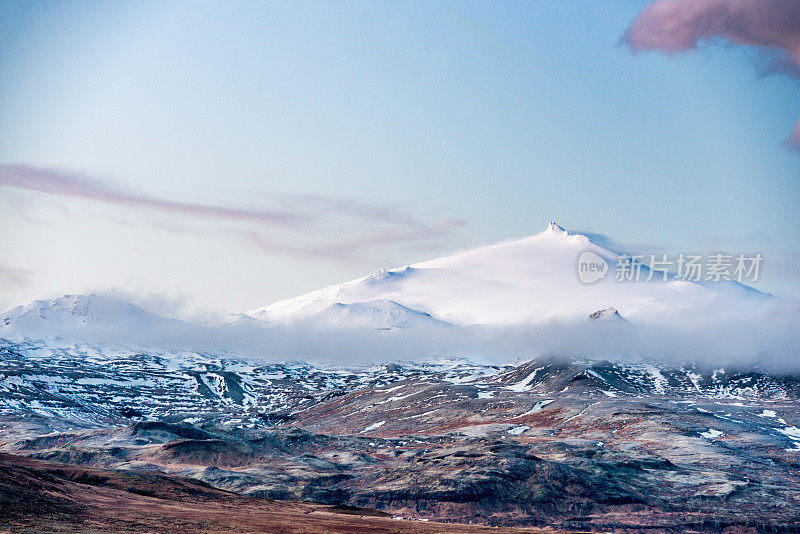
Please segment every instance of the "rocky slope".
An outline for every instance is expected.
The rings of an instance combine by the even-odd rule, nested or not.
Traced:
[[[369,533],[426,534],[444,532],[480,533],[485,532],[542,532],[537,529],[490,529],[472,525],[431,523],[395,518],[374,510],[343,506],[280,502],[242,496],[215,489],[199,481],[180,477],[85,468],[0,454],[0,529],[12,532],[59,532],[94,533],[162,532],[166,533],[207,532],[211,533],[278,532],[301,534],[365,532]]]
[[[5,344],[0,375],[2,411],[0,449],[17,454],[76,465],[187,476],[225,490],[256,497],[374,508],[396,516],[508,526],[547,526],[566,529],[716,529],[720,527],[788,529],[800,521],[800,407],[797,402],[800,377],[727,369],[676,368],[643,361],[613,362],[540,359],[508,366],[479,366],[462,360],[376,366],[349,370],[316,367],[308,364],[259,364],[200,354],[99,353],[84,345],[56,351],[42,346]]]

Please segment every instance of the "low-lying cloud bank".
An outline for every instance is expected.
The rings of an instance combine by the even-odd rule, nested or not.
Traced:
[[[797,327],[800,316],[800,303],[776,300],[767,304],[740,307],[723,317],[696,317],[686,323],[640,324],[622,321],[555,321],[537,325],[504,327],[453,327],[449,329],[420,329],[383,332],[326,328],[311,329],[288,326],[270,326],[263,332],[265,344],[261,346],[244,343],[240,349],[255,356],[267,357],[283,355],[286,359],[319,360],[342,363],[368,363],[441,357],[465,357],[477,362],[501,363],[545,355],[592,359],[610,359],[647,358],[679,365],[695,363],[706,366],[755,366],[777,372],[800,372],[800,334]]]
[[[377,330],[360,327],[323,326],[306,323],[268,324],[244,318],[236,324],[203,326],[172,320],[142,322],[133,327],[122,322],[92,326],[81,326],[49,335],[65,345],[79,340],[146,349],[182,350],[234,355],[266,361],[287,361],[302,360],[349,366],[386,362],[461,357],[484,363],[503,363],[547,355],[586,359],[618,359],[640,358],[658,360],[677,366],[694,363],[709,367],[757,367],[774,372],[800,373],[800,303],[788,300],[760,298],[738,303],[724,303],[724,314],[688,315],[682,320],[640,322],[575,320],[507,327],[422,325],[407,329]],[[0,330],[0,337],[14,338],[13,332]]]

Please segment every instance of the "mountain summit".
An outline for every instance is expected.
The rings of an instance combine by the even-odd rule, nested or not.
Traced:
[[[562,227],[553,221],[554,222],[550,222],[546,230],[546,231],[550,233],[563,234],[567,234],[568,232]]]
[[[597,311],[589,315],[589,319],[593,320],[608,321],[623,321],[625,320],[619,313],[615,308],[608,308],[601,310]]]

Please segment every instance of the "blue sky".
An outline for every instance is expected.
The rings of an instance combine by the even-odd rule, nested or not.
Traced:
[[[797,80],[783,75],[759,76],[755,50],[715,41],[684,54],[632,53],[619,39],[647,2],[430,3],[92,2],[0,2],[0,162],[77,173],[98,184],[147,196],[197,204],[260,209],[266,205],[319,218],[299,239],[308,245],[298,251],[293,230],[178,211],[143,209],[8,187],[0,188],[0,238],[9,252],[0,262],[6,273],[3,308],[62,292],[117,291],[182,311],[240,311],[386,267],[405,264],[469,247],[540,232],[552,218],[566,228],[603,233],[634,248],[708,252],[764,252],[764,277],[759,287],[781,294],[800,295],[800,283],[792,272],[800,241],[800,153],[783,143],[800,115]]]

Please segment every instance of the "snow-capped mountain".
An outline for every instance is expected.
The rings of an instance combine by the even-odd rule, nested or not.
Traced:
[[[155,335],[169,335],[179,332],[185,332],[193,328],[180,320],[167,318],[147,311],[138,306],[115,298],[93,294],[91,295],[65,295],[55,299],[35,301],[27,305],[14,308],[0,316],[0,337],[8,339],[59,339],[67,341],[103,338],[111,342],[126,342],[137,339],[145,340]]]
[[[584,319],[594,312],[612,307],[633,322],[656,322],[666,317],[726,312],[730,307],[720,301],[748,302],[762,295],[748,287],[732,283],[707,284],[680,280],[671,276],[664,282],[659,275],[648,281],[646,266],[640,281],[622,282],[615,280],[614,270],[620,257],[618,253],[595,244],[587,236],[570,233],[552,222],[545,231],[531,237],[476,249],[462,253],[390,270],[381,269],[363,278],[331,286],[300,296],[246,312],[250,317],[275,323],[285,323],[318,314],[332,306],[388,301],[446,322],[462,326],[477,324],[506,326],[542,323],[554,320]],[[592,284],[582,283],[578,276],[578,260],[583,252],[590,252],[608,265],[606,277]]]
[[[616,281],[613,271],[621,255],[596,244],[584,235],[572,234],[553,224],[537,235],[390,270],[380,269],[364,277],[246,312],[216,317],[199,326],[151,313],[135,305],[109,297],[70,295],[17,307],[0,316],[0,339],[57,340],[62,345],[78,341],[120,346],[240,353],[270,359],[352,358],[357,353],[363,361],[422,358],[454,355],[496,361],[556,352],[610,356],[618,353],[660,355],[675,353],[674,344],[654,348],[651,326],[671,329],[659,334],[663,340],[676,337],[674,329],[688,326],[703,335],[729,318],[759,323],[759,307],[773,299],[738,283],[697,283],[658,276],[627,282]],[[587,285],[578,277],[578,260],[587,254],[606,265],[606,277]],[[768,333],[737,351],[747,357],[770,349],[769,340],[782,338]],[[725,323],[722,332],[743,329]],[[711,341],[731,338],[710,333]],[[606,328],[614,329],[614,336],[607,335]],[[682,351],[695,353],[694,346]]]

